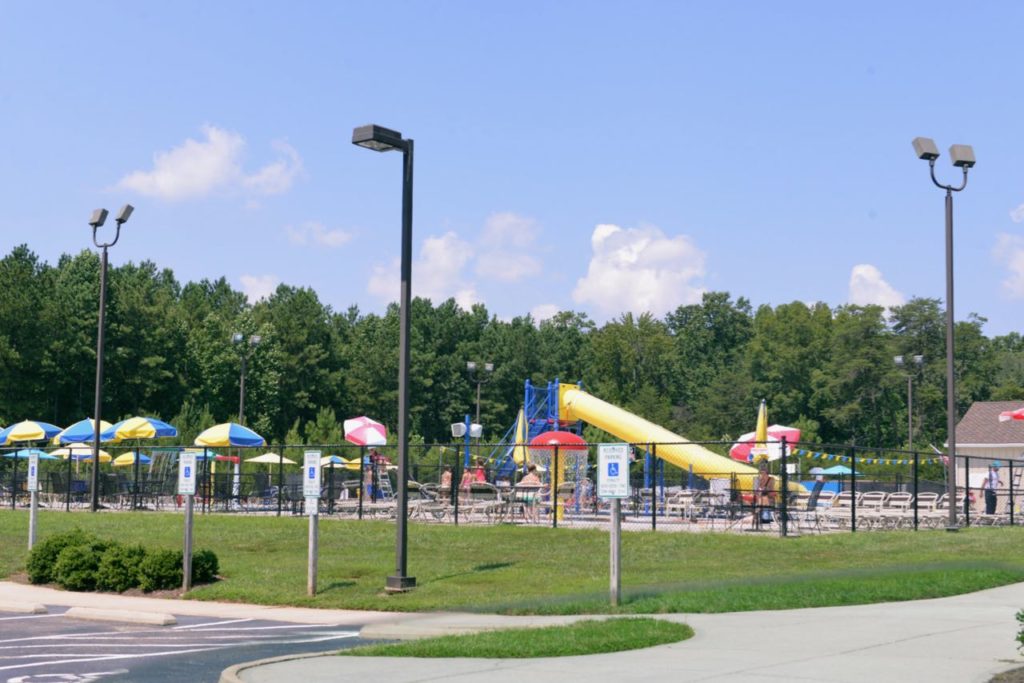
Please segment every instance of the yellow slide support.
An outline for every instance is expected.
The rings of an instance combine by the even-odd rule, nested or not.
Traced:
[[[656,456],[687,471],[692,464],[694,474],[714,478],[728,478],[735,473],[739,490],[751,490],[758,470],[748,465],[720,455],[629,412],[612,405],[585,392],[575,384],[559,384],[559,418],[563,420],[583,420],[627,442],[636,444],[657,443]]]

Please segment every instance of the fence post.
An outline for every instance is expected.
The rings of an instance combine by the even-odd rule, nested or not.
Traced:
[[[780,524],[781,534],[785,538],[788,534],[788,495],[789,497],[788,484],[787,451],[787,441],[785,436],[781,437],[781,490],[780,494],[781,504],[781,520]]]
[[[279,456],[280,455],[277,472],[277,516],[280,517],[282,512],[283,492],[283,467],[284,449],[282,445],[278,450],[280,450]]]
[[[656,520],[657,516],[657,474],[658,470],[656,450],[656,444],[648,444],[649,449],[652,475],[650,483],[651,485],[651,530],[656,532],[657,526]]]
[[[851,463],[851,533],[856,532],[857,489],[856,484],[856,447],[852,446],[848,451]]]
[[[1013,468],[1013,461],[1009,460],[1009,498],[1008,505],[1009,511],[1010,525],[1013,526],[1015,522],[1014,517],[1014,491]]]
[[[557,528],[558,518],[558,502],[559,474],[559,446],[556,442],[554,446],[553,462],[553,466],[550,478],[551,480],[552,514],[553,528]]]
[[[970,501],[970,496],[971,492],[970,485],[970,457],[965,455],[964,462],[965,489],[964,496],[964,504],[965,526],[969,528],[970,526]]]
[[[456,456],[455,461],[454,474],[452,482],[452,493],[454,524],[458,527],[459,519],[459,498],[461,491],[461,483],[463,475],[463,470],[462,461],[459,457],[459,452],[457,447],[455,450]]]
[[[72,470],[73,450],[70,450],[67,462],[67,471],[65,503],[66,503],[66,511],[70,511],[70,503],[72,483]]]
[[[917,531],[919,527],[918,497],[919,493],[919,454],[915,451],[913,454],[913,506],[914,530]]]

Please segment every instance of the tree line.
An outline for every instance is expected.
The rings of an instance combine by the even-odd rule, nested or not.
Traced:
[[[940,445],[945,439],[944,311],[938,299],[917,298],[897,307],[791,303],[753,308],[747,298],[709,291],[699,304],[681,306],[664,316],[624,314],[600,326],[581,312],[565,311],[538,323],[528,315],[502,321],[478,304],[465,311],[451,299],[438,303],[416,297],[411,308],[411,431],[416,442],[449,442],[451,423],[474,411],[476,386],[466,372],[466,361],[493,362],[495,371],[481,393],[480,413],[486,440],[498,440],[511,425],[522,402],[524,381],[581,381],[588,391],[694,440],[728,440],[753,429],[758,401],[767,398],[771,421],[801,427],[805,440],[898,448],[907,443],[906,375],[914,372],[914,443]],[[273,442],[340,443],[342,419],[367,414],[395,429],[397,408],[398,307],[392,303],[383,314],[331,310],[312,289],[280,285],[272,295],[252,305],[223,278],[180,284],[171,272],[147,261],[109,269],[103,415],[110,420],[138,414],[155,416],[176,424],[186,440],[213,423],[237,420],[241,346],[230,343],[234,332],[262,337],[250,353],[246,381],[246,423]],[[100,258],[91,251],[63,256],[52,266],[21,244],[0,261],[0,424],[35,418],[64,426],[92,414]],[[984,318],[974,315],[956,323],[957,401],[961,415],[973,401],[1024,399],[1024,340],[1018,332],[990,338],[983,333]],[[924,355],[923,368],[895,366],[895,355]]]

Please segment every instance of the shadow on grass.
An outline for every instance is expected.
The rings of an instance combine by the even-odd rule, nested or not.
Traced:
[[[341,581],[334,581],[325,585],[319,589],[319,592],[323,593],[332,592],[330,591],[354,587],[358,585],[357,581],[347,580]]]
[[[421,582],[424,584],[434,583],[439,582],[483,572],[498,570],[514,566],[517,562],[496,562],[478,565],[473,567],[469,570],[440,576]]]

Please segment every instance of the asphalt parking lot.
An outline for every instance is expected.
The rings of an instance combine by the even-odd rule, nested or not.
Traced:
[[[0,612],[0,682],[17,683],[164,681],[188,681],[217,683],[221,670],[240,662],[297,653],[340,649],[364,643],[357,637],[361,624],[313,625],[250,619],[222,619],[176,615],[178,625],[162,627],[87,621],[65,617],[66,607],[47,606],[48,614],[28,615]]]

